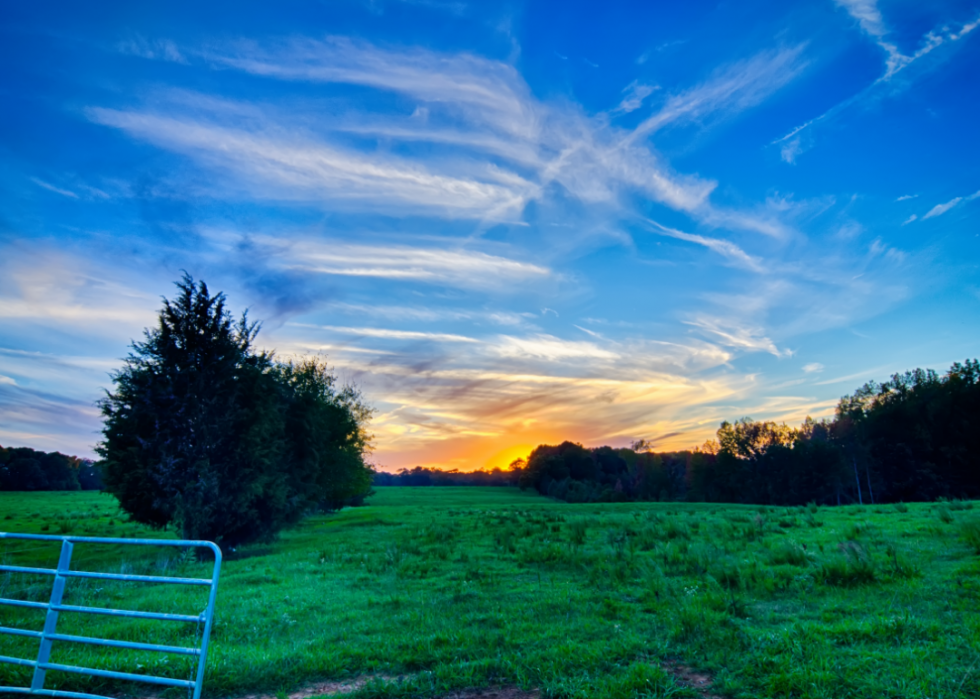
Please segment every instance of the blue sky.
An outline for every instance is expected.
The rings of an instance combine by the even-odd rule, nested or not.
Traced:
[[[420,464],[465,469],[504,464],[542,441],[623,445],[642,437],[664,449],[697,446],[725,420],[747,416],[793,422],[830,415],[838,398],[866,381],[918,366],[938,368],[980,354],[980,146],[976,66],[980,65],[980,3],[866,0],[747,3],[497,3],[339,0],[327,3],[25,3],[5,6],[0,17],[0,340],[0,443],[91,455],[101,427],[96,401],[184,269],[263,322],[260,344],[284,357],[320,353],[375,406],[376,463],[390,469]]]

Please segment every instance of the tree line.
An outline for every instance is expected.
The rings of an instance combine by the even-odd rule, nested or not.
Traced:
[[[61,491],[98,490],[103,487],[100,472],[92,460],[66,455],[59,452],[44,452],[25,447],[0,447],[0,491]]]
[[[374,472],[373,482],[374,486],[509,486],[518,484],[519,471],[495,468],[491,470],[479,470],[464,472],[455,469],[449,470],[417,466],[411,469],[404,468],[394,473],[379,471]]]
[[[896,375],[884,383],[870,382],[839,401],[834,418],[817,422],[809,418],[797,428],[770,421],[757,422],[747,418],[722,424],[715,439],[691,451],[656,453],[642,440],[626,450],[608,447],[586,448],[574,442],[538,446],[524,463],[515,464],[519,485],[568,502],[644,500],[685,500],[783,505],[865,503],[932,500],[939,498],[980,498],[980,454],[975,445],[980,419],[980,363],[969,359],[943,373],[919,369]]]

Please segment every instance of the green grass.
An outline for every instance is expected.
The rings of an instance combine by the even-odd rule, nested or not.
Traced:
[[[714,693],[732,697],[980,697],[980,521],[970,502],[829,508],[780,508],[678,503],[565,504],[506,488],[380,488],[367,506],[309,519],[274,543],[238,550],[223,565],[205,692],[210,697],[286,691],[317,681],[370,675],[377,678],[357,692],[359,697],[435,697],[460,688],[507,684],[541,688],[545,697],[695,697],[662,668],[677,662],[715,675]],[[118,536],[166,536],[124,521],[110,497],[89,493],[0,493],[0,530]],[[68,595],[75,603],[197,613],[204,603],[184,589],[71,581]],[[210,566],[163,551],[138,552],[113,546],[94,551],[77,546],[78,561],[91,568],[205,576]],[[189,669],[179,658],[56,645],[53,660],[186,677]],[[192,644],[194,629],[63,615],[59,631]],[[21,564],[54,566],[57,547],[0,541],[0,559]],[[50,581],[0,574],[0,596],[45,600]],[[60,688],[87,691],[126,691],[88,678],[50,673]],[[41,616],[0,607],[1,625],[41,628]],[[37,644],[3,635],[3,654],[33,657]],[[0,682],[29,683],[24,670],[0,663]]]

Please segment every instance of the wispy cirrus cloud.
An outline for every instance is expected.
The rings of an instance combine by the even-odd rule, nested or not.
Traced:
[[[393,340],[416,340],[420,341],[477,343],[475,338],[455,334],[400,330],[384,328],[360,327],[316,326],[320,329],[341,335],[350,335]]]
[[[874,39],[887,55],[885,78],[889,78],[908,63],[911,59],[907,56],[903,55],[896,45],[886,39],[888,32],[880,12],[877,6],[877,0],[835,0],[837,5],[846,9],[849,14],[857,21],[864,32]]]
[[[98,439],[101,420],[100,411],[93,401],[73,399],[39,390],[26,388],[0,381],[0,444],[30,444],[39,449],[66,452],[90,458],[95,456],[92,446]]]
[[[69,198],[75,199],[79,198],[78,194],[72,191],[58,187],[35,177],[30,177],[31,181],[38,186],[49,191],[56,193]]]
[[[953,208],[964,199],[961,197],[956,197],[949,201],[938,205],[936,205],[925,214],[922,218],[924,220],[940,216],[944,214]]]
[[[516,358],[531,358],[551,361],[573,359],[603,359],[610,360],[620,358],[617,353],[591,342],[575,341],[566,340],[547,335],[538,335],[527,337],[502,336],[495,346],[494,351],[503,357]]]
[[[330,311],[358,317],[369,317],[406,322],[470,322],[481,323],[497,326],[527,326],[536,315],[527,312],[521,313],[502,310],[481,310],[416,306],[397,306],[378,304],[356,304],[344,302],[332,302],[325,308]]]
[[[341,239],[297,233],[291,236],[245,235],[226,229],[206,229],[204,233],[217,257],[262,257],[264,268],[313,275],[362,278],[435,285],[488,292],[495,291],[507,292],[519,287],[560,280],[561,276],[543,264],[485,252],[453,239],[445,239],[434,245],[430,239],[419,240],[416,244],[393,243],[380,240],[370,243],[349,243]],[[423,319],[428,310],[406,310],[410,318]],[[517,322],[513,319],[500,316],[498,322]]]
[[[791,164],[805,149],[801,134],[818,124],[835,118],[853,105],[881,94],[878,88],[891,84],[894,77],[944,45],[958,41],[972,32],[980,25],[980,15],[961,24],[957,30],[945,25],[929,31],[922,37],[919,47],[911,54],[904,54],[894,42],[887,38],[890,33],[878,7],[877,0],[834,0],[838,5],[843,8],[856,20],[863,31],[874,40],[886,52],[885,71],[875,81],[855,94],[837,103],[819,115],[794,128],[770,144],[780,146],[782,160]]]
[[[537,98],[512,65],[467,54],[387,47],[341,38],[217,44],[206,50],[179,49],[183,57],[263,81],[313,84],[326,101],[249,102],[184,91],[157,91],[136,104],[89,107],[88,119],[181,156],[212,174],[211,197],[323,207],[325,211],[365,212],[469,222],[475,228],[496,222],[527,224],[530,209],[537,227],[559,226],[571,236],[590,236],[590,226],[629,244],[629,237],[615,230],[647,216],[652,204],[672,209],[701,226],[695,234],[649,222],[658,234],[698,246],[724,264],[767,277],[771,264],[728,239],[723,231],[746,230],[767,236],[752,252],[791,240],[794,204],[775,195],[761,204],[735,207],[717,203],[718,182],[702,174],[677,172],[655,146],[670,127],[709,126],[758,105],[799,76],[807,65],[803,46],[780,47],[722,66],[702,82],[664,97],[636,129],[622,127],[619,116],[650,108],[655,89],[639,82],[627,87],[618,106],[592,115],[572,101]],[[609,440],[653,434],[674,436],[662,446],[686,446],[710,434],[756,386],[754,378],[734,369],[732,360],[747,353],[792,354],[759,322],[704,311],[684,314],[689,324],[654,336],[588,332],[550,310],[538,318],[491,306],[475,315],[423,304],[473,291],[493,300],[564,283],[551,246],[532,255],[512,238],[413,236],[401,224],[397,235],[360,231],[341,237],[326,229],[272,234],[203,231],[206,259],[256,259],[256,271],[295,274],[299,279],[341,280],[352,301],[317,300],[303,307],[304,322],[283,322],[265,340],[283,355],[325,350],[339,371],[372,395],[381,412],[374,428],[384,439],[386,454],[434,463],[433,444],[507,438]],[[355,295],[370,285],[399,303],[372,304]],[[334,86],[354,86],[372,99],[353,101]],[[400,295],[409,290],[421,302],[417,307]]]
[[[980,190],[972,195],[955,197],[947,202],[935,205],[927,213],[923,215],[921,220],[925,220],[943,215],[957,206],[961,203],[970,202],[980,197]]]
[[[540,126],[525,82],[512,66],[466,53],[444,54],[421,48],[390,50],[365,42],[337,36],[321,40],[298,38],[272,44],[240,41],[203,51],[203,57],[217,65],[279,79],[360,85],[397,92],[428,103],[444,105],[472,122],[483,123],[513,136],[532,140]]]
[[[141,327],[147,309],[153,307],[156,299],[114,279],[106,270],[106,264],[77,256],[48,244],[33,245],[21,244],[6,247],[0,259],[0,318],[9,324],[46,325],[63,324],[85,332],[100,333],[107,327],[120,331]]]
[[[384,447],[377,454],[379,463],[388,468],[408,467],[420,463],[468,469],[483,464],[471,456],[494,454],[493,445],[555,443],[572,436],[588,444],[625,444],[639,437],[656,436],[661,449],[688,448],[713,436],[720,422],[737,414],[794,421],[830,410],[806,394],[794,395],[783,387],[776,397],[752,398],[761,387],[758,377],[728,370],[735,351],[774,351],[783,357],[787,354],[747,328],[737,329],[716,319],[702,319],[699,329],[710,339],[687,338],[682,342],[655,342],[639,338],[616,341],[590,334],[590,341],[569,341],[549,334],[485,335],[476,346],[450,342],[421,345],[409,353],[397,338],[375,338],[379,353],[386,347],[401,348],[397,353],[371,357],[362,346],[349,353],[342,345],[322,344],[322,331],[304,327],[304,338],[278,343],[280,349],[302,353],[330,347],[332,361],[342,375],[350,377],[372,395],[382,397],[372,429]]]
[[[179,63],[188,63],[186,59],[173,41],[166,39],[155,39],[151,40],[139,35],[135,35],[118,43],[115,48],[121,53],[153,60],[162,60]]]
[[[642,107],[645,99],[654,92],[660,87],[634,81],[623,90],[624,96],[621,102],[613,111],[615,113],[630,113]]]
[[[93,456],[93,446],[98,439],[101,420],[97,400],[100,395],[98,385],[105,384],[108,375],[120,363],[100,356],[72,356],[0,347],[0,444],[33,444],[37,448],[63,451],[86,457]]]
[[[701,245],[721,255],[729,260],[736,266],[744,268],[754,272],[761,273],[764,269],[760,260],[747,254],[739,247],[730,241],[693,234],[686,233],[670,228],[648,219],[645,222],[661,235]]]
[[[685,322],[689,325],[695,327],[712,337],[722,345],[742,350],[757,351],[763,351],[778,357],[787,357],[794,353],[790,350],[780,350],[772,340],[766,336],[761,328],[740,324],[736,320],[723,318],[702,316]]]
[[[151,107],[116,109],[93,107],[86,112],[92,120],[184,154],[232,176],[254,196],[329,200],[329,205],[490,220],[516,220],[528,203],[558,196],[555,186],[584,204],[622,210],[636,193],[712,225],[770,232],[773,226],[750,211],[725,212],[707,201],[717,183],[695,175],[675,172],[646,139],[664,126],[720,118],[754,106],[794,78],[803,69],[802,46],[777,49],[728,65],[705,83],[669,98],[659,111],[631,130],[611,125],[607,114],[589,116],[573,103],[538,100],[512,65],[464,53],[448,54],[417,48],[385,48],[339,36],[322,40],[298,39],[260,44],[240,41],[183,52],[223,68],[279,80],[364,86],[408,100],[406,113],[358,113],[301,121],[269,107],[246,105],[185,93],[156,99]],[[637,109],[654,88],[635,82],[618,111]],[[363,138],[399,142],[398,155],[381,154]],[[432,146],[444,148],[433,158]]]
[[[538,264],[516,260],[472,250],[400,245],[364,245],[305,241],[290,246],[287,265],[330,275],[374,277],[420,281],[456,286],[485,288],[546,279],[554,275],[548,268]]]
[[[801,45],[764,51],[748,59],[731,64],[720,69],[710,78],[701,84],[668,98],[661,109],[642,122],[630,135],[630,140],[647,136],[666,126],[688,123],[712,117],[718,118],[753,107],[794,79],[807,65],[802,56],[805,45]]]
[[[328,197],[336,204],[389,206],[394,202],[401,211],[439,212],[449,216],[504,218],[519,211],[532,193],[534,186],[516,174],[485,165],[478,176],[456,176],[434,172],[420,164],[393,157],[375,157],[318,142],[273,135],[267,132],[253,132],[212,123],[151,113],[91,108],[89,114],[92,121],[124,130],[132,135],[201,159],[207,165],[249,177],[245,183],[253,195],[284,199]],[[269,191],[268,184],[277,186]]]
[[[717,427],[713,414],[704,421],[704,407],[714,401],[741,398],[754,382],[738,375],[690,377],[688,371],[708,371],[726,362],[732,355],[708,342],[690,339],[683,343],[660,343],[641,340],[618,342],[596,337],[588,341],[570,341],[545,333],[484,335],[476,345],[437,341],[414,345],[410,352],[396,335],[371,337],[379,354],[374,358],[360,345],[355,353],[325,338],[332,330],[286,327],[281,331],[302,332],[304,339],[276,340],[280,352],[306,353],[328,347],[337,370],[374,396],[383,396],[371,427],[384,447],[377,455],[381,464],[391,468],[427,463],[448,467],[472,468],[483,464],[472,461],[472,454],[493,454],[493,444],[538,443],[564,440],[570,433],[587,442],[625,443],[639,435],[675,433],[671,444],[689,446],[693,440],[703,439]]]
[[[911,54],[904,54],[895,43],[885,38],[891,33],[885,24],[877,4],[877,0],[834,0],[838,5],[844,8],[859,24],[863,31],[871,37],[887,54],[885,73],[879,78],[877,82],[887,81],[916,61],[948,42],[957,41],[980,26],[980,16],[974,19],[961,24],[958,30],[945,25],[927,32],[921,40],[919,48]]]

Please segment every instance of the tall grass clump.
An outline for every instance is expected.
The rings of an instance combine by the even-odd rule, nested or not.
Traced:
[[[965,521],[961,524],[960,531],[961,537],[967,545],[971,547],[979,556],[980,554],[980,518],[974,518]]]
[[[781,564],[792,565],[802,567],[808,565],[809,561],[804,547],[794,542],[785,542],[773,551],[770,556],[770,562],[777,565]]]
[[[875,564],[869,552],[857,542],[849,541],[840,545],[839,549],[842,555],[823,563],[817,571],[817,579],[823,584],[834,587],[854,587],[860,585],[873,583],[878,579]]]

